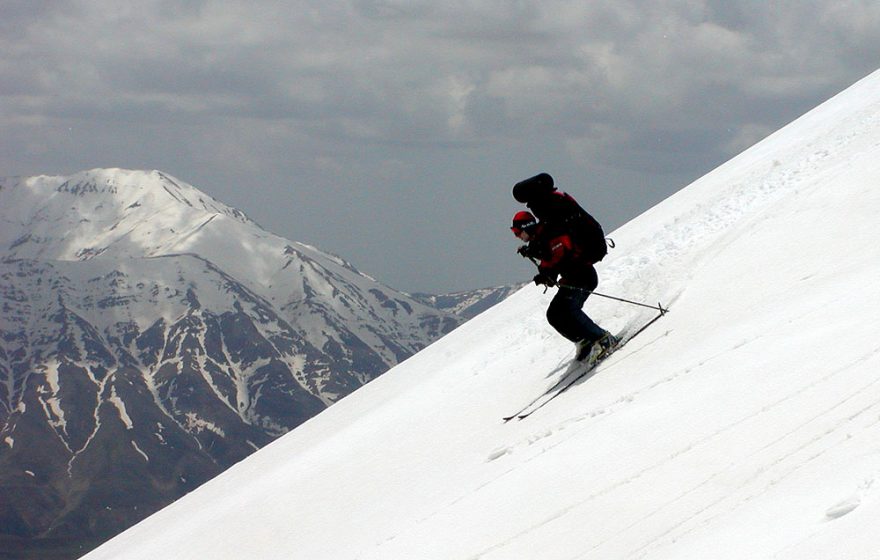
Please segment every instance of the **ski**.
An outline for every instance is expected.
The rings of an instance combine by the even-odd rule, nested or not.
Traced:
[[[571,376],[565,375],[551,387],[536,397],[512,415],[503,417],[503,422],[507,423],[508,422],[515,419],[519,419],[521,414],[528,410],[543,398],[562,387],[563,387],[566,381]]]
[[[532,414],[566,391],[578,382],[594,373],[601,364],[632,338],[621,339],[619,344],[611,350],[607,352],[599,359],[591,365],[564,377],[559,383],[535,399],[535,400],[512,417],[506,417],[506,422],[515,418],[519,420],[527,418]]]
[[[591,365],[586,367],[586,371],[578,371],[582,368],[577,367],[571,369],[564,375],[552,386],[543,393],[540,394],[514,414],[502,418],[505,423],[515,419],[521,419],[523,413],[535,405],[544,398],[558,391],[564,390],[569,383],[581,379],[592,371],[603,361],[624,344],[628,338],[625,332],[619,333],[617,337],[619,341],[611,350],[606,352],[603,356]],[[576,366],[584,365],[577,361]]]
[[[619,343],[593,364],[581,371],[574,372],[570,375],[565,376],[550,388],[513,414],[502,419],[506,423],[515,419],[522,420],[528,417],[568,390],[579,381],[592,373],[611,356],[630,341],[643,332],[669,311],[659,304],[656,308],[660,313],[631,334],[622,337]]]

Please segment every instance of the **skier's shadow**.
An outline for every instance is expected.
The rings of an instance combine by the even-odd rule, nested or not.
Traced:
[[[568,390],[575,385],[579,385],[589,380],[599,372],[596,366],[588,372],[586,364],[573,360],[569,360],[560,364],[545,376],[548,379],[552,378],[562,372],[561,376],[552,386],[548,387],[545,393],[550,393],[555,391],[564,392]]]

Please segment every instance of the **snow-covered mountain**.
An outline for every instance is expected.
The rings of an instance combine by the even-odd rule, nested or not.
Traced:
[[[547,327],[543,313],[551,296],[530,285],[167,508],[90,553],[87,560],[151,560],[155,558],[367,559],[699,559],[863,560],[880,556],[880,312],[880,73],[875,73],[614,232],[617,249],[600,266],[602,292],[669,305],[672,311],[616,353],[593,374],[522,421],[500,421],[569,375],[573,348]],[[634,329],[651,318],[651,311],[595,297],[586,304],[593,317],[612,330]]]
[[[0,179],[0,490],[0,548],[9,549],[36,541],[78,543],[84,538],[104,539],[185,493],[317,413],[457,326],[462,320],[384,286],[337,257],[265,232],[242,213],[161,172],[98,169],[70,176]]]
[[[467,319],[471,319],[502,301],[521,288],[523,284],[511,284],[513,285],[499,286],[440,295],[417,293],[412,295],[416,300],[420,301],[433,308],[439,309]]]

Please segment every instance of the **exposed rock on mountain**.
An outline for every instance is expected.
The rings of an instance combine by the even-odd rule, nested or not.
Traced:
[[[0,178],[0,494],[0,549],[40,551],[39,557],[74,557],[189,491],[317,413],[460,324],[456,315],[433,309],[362,274],[340,258],[266,232],[240,212],[159,171],[92,170],[69,177]]]

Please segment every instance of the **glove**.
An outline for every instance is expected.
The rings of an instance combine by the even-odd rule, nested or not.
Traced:
[[[528,258],[532,257],[532,251],[528,245],[522,245],[517,249],[517,253],[522,256],[526,258]]]
[[[556,279],[549,275],[545,273],[540,273],[535,276],[533,280],[536,285],[544,285],[550,287],[556,286]]]

